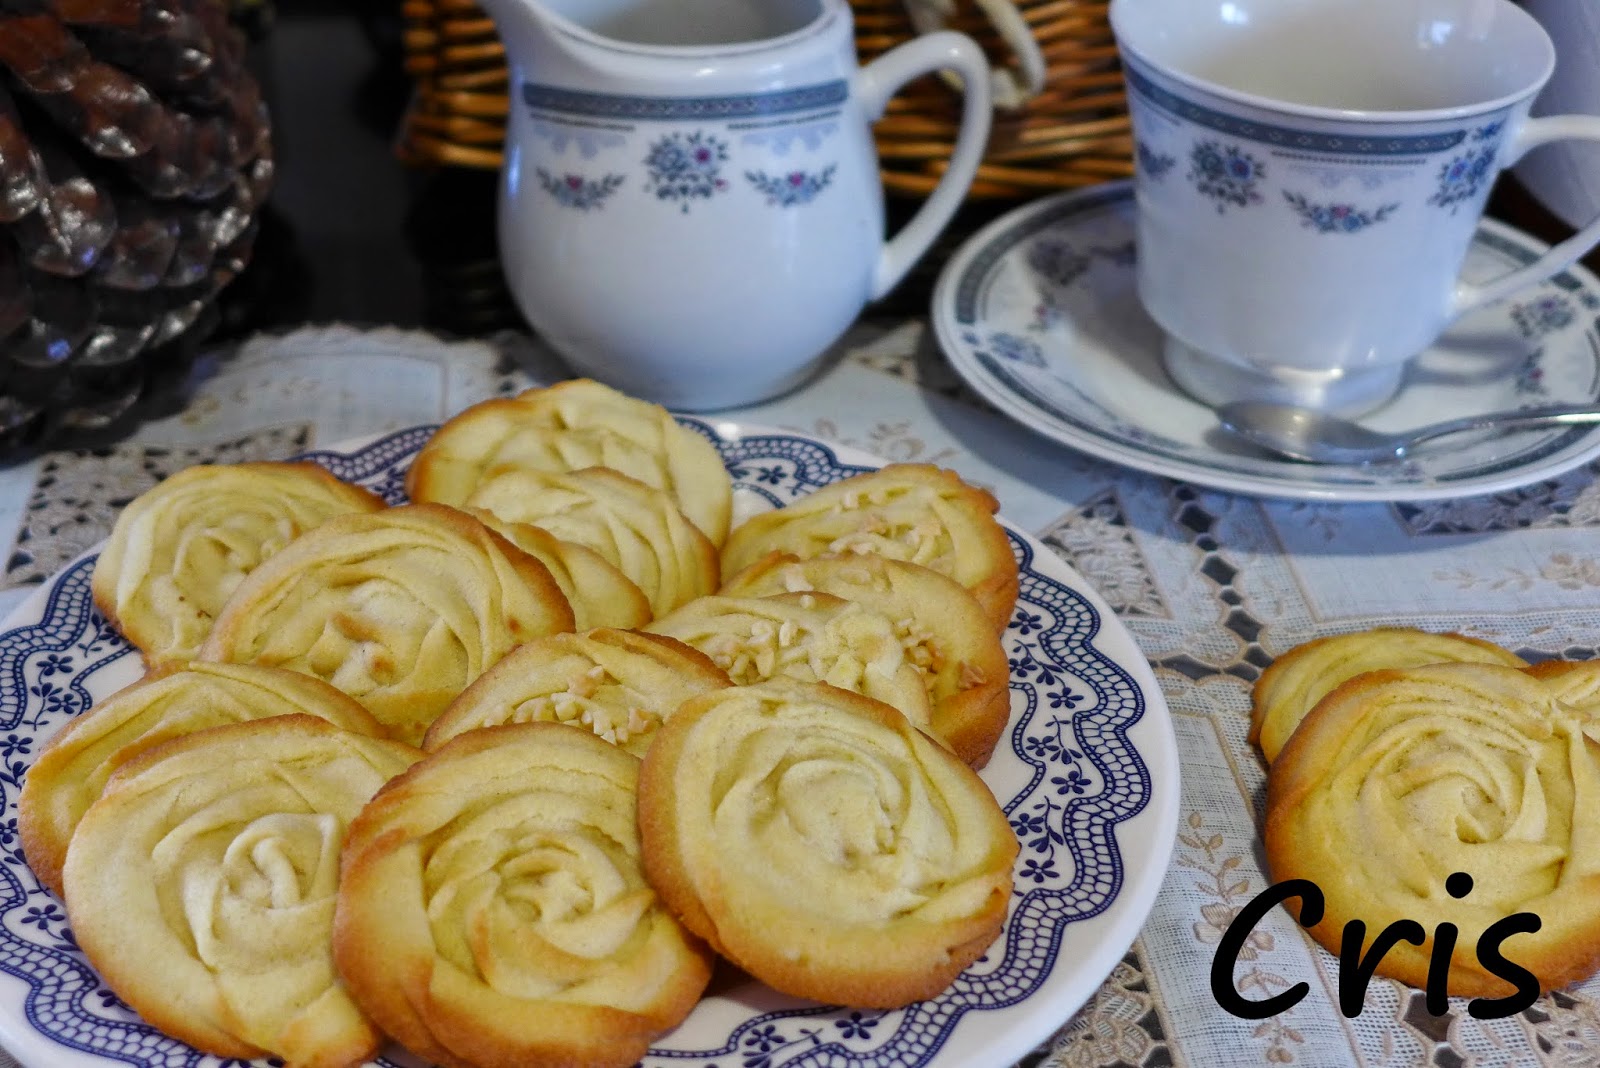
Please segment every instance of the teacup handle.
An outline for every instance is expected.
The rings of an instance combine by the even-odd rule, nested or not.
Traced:
[[[1453,296],[1451,314],[1457,316],[1480,306],[1498,301],[1544,281],[1570,266],[1600,243],[1600,217],[1569,238],[1555,245],[1532,263],[1484,284],[1458,283]],[[1575,139],[1600,141],[1600,116],[1582,115],[1566,115],[1527,120],[1508,147],[1502,164],[1509,167],[1532,148],[1552,141]]]
[[[920,75],[941,70],[954,70],[961,78],[964,98],[962,120],[947,171],[917,213],[882,249],[873,278],[871,300],[887,295],[927,250],[958,209],[981,164],[991,127],[990,73],[985,54],[970,37],[950,30],[913,38],[879,57],[857,72],[856,93],[869,122],[880,119],[889,99],[901,86]]]

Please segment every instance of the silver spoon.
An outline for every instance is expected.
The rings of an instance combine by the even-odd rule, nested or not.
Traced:
[[[1481,414],[1446,421],[1392,434],[1375,431],[1343,418],[1300,407],[1259,402],[1237,402],[1220,406],[1216,413],[1224,429],[1260,447],[1292,459],[1311,463],[1361,465],[1401,459],[1420,442],[1465,431],[1600,423],[1600,407],[1548,406]]]

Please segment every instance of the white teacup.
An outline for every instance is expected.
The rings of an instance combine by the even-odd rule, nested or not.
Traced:
[[[1166,365],[1175,382],[1205,403],[1265,399],[1352,414],[1376,407],[1398,390],[1407,361],[1427,348],[1458,315],[1554,276],[1600,241],[1600,219],[1531,264],[1482,286],[1462,283],[1457,276],[1498,171],[1538,144],[1569,138],[1600,139],[1600,117],[1527,118],[1530,105],[1553,71],[1555,50],[1538,22],[1507,0],[1115,0],[1109,11],[1124,63],[1137,154],[1138,286],[1143,305],[1167,334]]]

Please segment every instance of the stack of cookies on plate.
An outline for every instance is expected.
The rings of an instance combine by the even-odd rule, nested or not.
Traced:
[[[1506,1000],[1522,985],[1546,991],[1586,978],[1600,968],[1600,840],[1593,832],[1600,824],[1600,661],[1529,664],[1505,649],[1475,638],[1387,627],[1326,638],[1297,647],[1277,660],[1256,684],[1251,737],[1269,763],[1265,835],[1268,863],[1273,880],[1308,879],[1320,889],[1325,907],[1309,933],[1337,955],[1349,920],[1364,922],[1368,949],[1376,934],[1399,921],[1413,921],[1423,940],[1395,942],[1377,965],[1377,973],[1432,990],[1429,974],[1446,975],[1449,995]],[[1503,922],[1523,912],[1539,917],[1533,931],[1526,920]]]
[[[782,993],[826,1001],[886,1008],[937,995],[998,936],[1018,846],[1004,814],[978,776],[1009,718],[1007,663],[999,641],[1017,595],[1017,568],[990,495],[933,466],[890,464],[734,526],[731,481],[714,446],[660,409],[583,380],[480,404],[442,426],[411,466],[406,487],[413,503],[394,507],[306,462],[190,468],[128,505],[93,573],[95,603],[144,654],[149,673],[68,725],[43,750],[23,786],[20,826],[26,856],[42,883],[63,896],[80,946],[114,991],[154,1026],[219,1057],[281,1056],[292,1068],[338,1068],[370,1058],[387,1038],[448,1066],[630,1065],[698,1003],[719,954]]]

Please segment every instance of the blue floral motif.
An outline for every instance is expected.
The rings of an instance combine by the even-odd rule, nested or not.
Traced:
[[[1348,204],[1316,204],[1301,194],[1285,191],[1284,195],[1288,203],[1300,217],[1304,225],[1322,233],[1355,233],[1387,219],[1400,206],[1395,203],[1383,205],[1370,211],[1360,209]]]
[[[1438,188],[1426,203],[1440,207],[1448,207],[1453,215],[1461,203],[1472,200],[1484,189],[1493,170],[1498,151],[1496,143],[1470,149],[1441,165],[1438,177]]]
[[[728,188],[728,182],[720,174],[721,166],[728,158],[726,142],[697,130],[691,133],[673,132],[662,137],[651,146],[644,163],[649,173],[647,189],[653,192],[660,201],[678,203],[682,212],[687,213],[693,200],[710,198]]]
[[[617,174],[607,174],[599,178],[586,178],[576,174],[568,173],[558,177],[539,167],[535,172],[541,185],[559,204],[586,212],[602,207],[604,203],[623,183],[624,176]]]
[[[1505,120],[1499,120],[1474,129],[1471,134],[1471,139],[1476,142],[1488,140],[1498,137],[1505,125]]]
[[[1512,320],[1523,337],[1536,341],[1573,323],[1578,316],[1565,296],[1550,294],[1528,302],[1513,304],[1509,313]]]
[[[1081,277],[1091,265],[1092,261],[1090,256],[1077,250],[1067,242],[1053,239],[1042,239],[1031,243],[1027,253],[1027,264],[1042,280],[1063,288],[1069,287]]]
[[[1042,368],[1047,365],[1039,345],[1031,339],[1008,332],[992,332],[989,336],[989,346],[995,355],[1001,358],[1035,368]]]
[[[1266,174],[1263,164],[1252,155],[1233,145],[1225,145],[1215,140],[1197,141],[1191,152],[1189,178],[1201,195],[1213,201],[1219,214],[1224,212],[1229,205],[1242,208],[1262,201],[1256,185]]]
[[[1160,181],[1176,165],[1176,159],[1170,154],[1157,152],[1141,139],[1136,144],[1136,155],[1139,171],[1153,180]]]
[[[47,655],[40,660],[39,673],[39,678],[47,678],[59,672],[64,673],[70,671],[74,665],[71,657],[53,653]]]
[[[810,203],[818,194],[829,186],[837,166],[830,164],[819,172],[813,173],[797,170],[782,175],[772,176],[763,171],[748,171],[745,176],[760,194],[765,195],[767,206],[788,207]]]
[[[1529,396],[1544,396],[1547,392],[1543,365],[1544,353],[1541,348],[1525,357],[1519,366],[1513,381],[1514,390],[1518,395]]]
[[[819,1030],[814,1028],[800,1028],[797,1037],[788,1038],[774,1024],[764,1024],[745,1035],[743,1042],[746,1049],[741,1068],[772,1068],[778,1063],[775,1056],[792,1047],[800,1046],[809,1049],[820,1045]]]
[[[835,1020],[835,1026],[842,1032],[842,1037],[847,1039],[856,1038],[866,1039],[871,1037],[872,1029],[883,1020],[881,1016],[868,1016],[859,1011],[851,1011],[848,1017]]]

